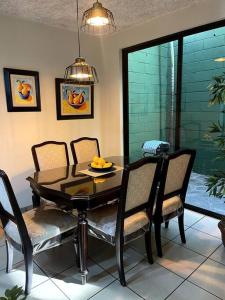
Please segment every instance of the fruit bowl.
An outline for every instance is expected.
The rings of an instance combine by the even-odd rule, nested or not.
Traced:
[[[28,99],[30,95],[30,91],[28,91],[27,94],[23,95],[25,94],[22,94],[22,92],[19,92],[19,94],[21,98],[21,99],[26,100]]]
[[[76,103],[70,103],[68,100],[68,104],[73,107],[77,109],[79,108],[84,104],[85,100],[83,99],[84,100],[80,103],[74,104]]]
[[[113,169],[114,163],[111,163],[111,166],[107,167],[102,166],[104,167],[94,167],[90,164],[88,165],[91,171],[92,170],[93,170],[97,172],[105,172],[113,170],[114,168]],[[111,162],[107,162],[105,163],[109,163]]]

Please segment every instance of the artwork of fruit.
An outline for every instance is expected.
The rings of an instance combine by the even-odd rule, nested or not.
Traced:
[[[23,80],[24,81],[18,80],[17,81],[17,90],[21,99],[22,99],[30,101],[32,100],[31,91],[31,85]]]
[[[57,118],[58,120],[69,119],[93,118],[94,114],[94,101],[93,103],[94,95],[94,91],[93,86],[87,85],[83,85],[71,82],[64,81],[66,79],[57,78],[55,79],[56,89],[56,96]]]
[[[68,97],[68,103],[72,106],[73,106],[78,109],[84,104],[85,100],[85,91],[80,91],[82,92],[77,93],[75,89],[74,91],[69,90],[67,91]]]

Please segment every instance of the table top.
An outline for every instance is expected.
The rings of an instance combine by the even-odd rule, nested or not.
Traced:
[[[122,176],[122,170],[110,173],[103,176],[94,178],[80,173],[81,170],[87,169],[90,162],[68,166],[42,171],[36,172],[27,178],[31,187],[36,194],[49,200],[58,203],[82,210],[85,209],[90,209],[119,197],[120,193]],[[114,156],[112,157],[107,157],[106,160],[112,162],[116,165],[123,167],[126,162],[125,158],[121,156]]]

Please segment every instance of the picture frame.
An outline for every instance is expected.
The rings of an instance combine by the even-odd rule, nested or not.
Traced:
[[[55,79],[56,97],[56,102],[57,120],[83,119],[87,119],[94,118],[94,87],[91,85],[84,85],[71,82],[66,82],[64,79],[58,78]]]
[[[3,69],[4,77],[6,95],[7,109],[8,112],[20,112],[37,111],[41,111],[40,87],[39,82],[39,72],[35,71],[23,70],[17,69],[5,68]]]

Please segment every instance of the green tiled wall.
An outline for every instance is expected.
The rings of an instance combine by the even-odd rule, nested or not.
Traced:
[[[210,123],[219,119],[223,122],[223,117],[218,106],[208,106],[208,101],[210,97],[207,88],[213,76],[218,75],[225,71],[225,63],[214,62],[214,58],[225,56],[225,28],[221,28],[189,36],[184,38],[183,61],[181,120],[181,147],[195,148],[197,151],[197,156],[194,167],[195,171],[204,174],[211,174],[215,168],[221,167],[223,170],[225,166],[224,162],[214,160],[217,150],[212,142],[206,139],[206,135]],[[168,140],[168,131],[170,126],[168,122],[168,118],[171,100],[171,58],[170,43],[150,48],[128,54],[129,65],[129,143],[130,155],[133,160],[140,158],[142,154],[141,149],[142,143],[146,140],[159,139]],[[175,59],[175,65],[177,56],[177,43],[174,41]],[[175,66],[175,82],[176,80],[176,64]]]
[[[194,167],[195,171],[202,174],[210,174],[219,167],[224,168],[224,162],[214,160],[217,150],[212,142],[208,141],[206,136],[209,125],[219,119],[223,121],[223,117],[218,106],[208,106],[208,101],[210,97],[207,87],[211,81],[213,76],[219,75],[225,71],[225,64],[213,61],[215,58],[225,56],[225,28],[221,28],[185,37],[184,42],[183,68],[181,120],[181,146],[195,148],[197,151],[197,155]]]
[[[166,138],[168,128],[167,115],[166,111],[168,110],[168,97],[171,97],[171,82],[168,82],[168,75],[171,70],[171,65],[169,44],[166,44],[149,48],[129,54],[128,59],[129,72],[128,76],[129,82],[129,142],[130,156],[132,160],[136,160],[142,156],[141,147],[144,141],[148,140],[159,139],[165,140]]]

